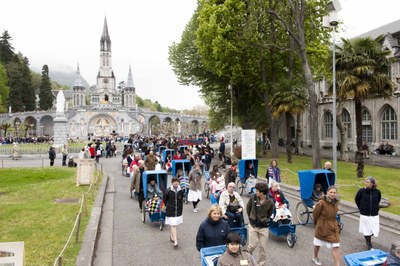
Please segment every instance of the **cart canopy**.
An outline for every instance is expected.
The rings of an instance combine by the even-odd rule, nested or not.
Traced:
[[[314,185],[318,183],[322,185],[322,191],[326,194],[328,187],[335,184],[335,173],[331,171],[327,170],[317,170],[304,170],[298,171],[298,176],[300,184],[300,193],[302,200],[306,200],[310,199],[313,193],[314,189]]]

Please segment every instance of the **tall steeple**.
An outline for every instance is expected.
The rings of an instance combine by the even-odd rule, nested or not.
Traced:
[[[107,20],[105,16],[104,21],[103,31],[100,42],[101,47],[101,51],[107,51],[111,52],[111,40],[108,31],[108,29]]]
[[[100,41],[100,66],[99,71],[97,77],[97,93],[100,95],[94,99],[93,103],[99,102],[108,103],[120,104],[120,100],[116,95],[116,79],[112,67],[111,39],[109,35],[107,21],[105,16],[104,21],[103,30]]]

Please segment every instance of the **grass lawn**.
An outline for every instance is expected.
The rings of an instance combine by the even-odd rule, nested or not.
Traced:
[[[20,155],[35,154],[43,154],[47,155],[50,147],[53,145],[49,143],[40,143],[36,144],[28,143],[21,143],[23,144],[19,144],[19,147]],[[77,153],[88,143],[86,142],[84,143],[69,143],[68,146],[69,153]],[[11,155],[13,150],[13,145],[11,144],[7,144],[9,145],[0,145],[0,154],[7,155]],[[61,147],[60,147],[55,151],[57,152],[61,152]],[[105,143],[103,143],[103,147],[105,147]]]
[[[19,169],[15,168],[0,169],[0,242],[6,242],[25,241],[25,265],[52,265],[64,246],[72,229],[80,207],[80,203],[64,204],[55,203],[56,199],[74,198],[81,199],[83,194],[88,190],[88,186],[76,187],[76,169],[64,167],[46,167],[42,168]],[[87,213],[83,212],[81,223],[80,237],[78,243],[75,243],[75,234],[66,250],[62,259],[63,265],[75,265],[75,261],[80,249],[82,239],[97,192],[95,187],[93,194],[88,192],[87,203]]]
[[[384,211],[399,215],[400,215],[400,169],[378,167],[380,166],[365,165],[364,172],[364,177],[372,176],[377,180],[378,188],[381,192],[383,197],[388,198],[391,204],[390,207],[382,209]],[[351,162],[344,162],[338,161],[337,170],[337,178],[336,183],[338,186],[338,192],[343,200],[354,202],[354,197],[359,188],[363,187],[364,179],[358,179],[356,176],[356,169],[357,165]],[[297,170],[307,170],[312,168],[312,158],[308,156],[299,156],[293,155],[292,164],[287,163],[286,154],[280,154],[278,161],[278,165],[280,168],[283,179],[282,182],[292,185],[299,186],[299,183],[297,175]],[[264,157],[259,159],[259,167],[258,176],[264,176],[271,161],[271,158]]]

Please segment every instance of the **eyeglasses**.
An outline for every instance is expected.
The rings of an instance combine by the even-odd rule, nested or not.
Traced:
[[[234,186],[227,186],[231,188],[237,188]]]

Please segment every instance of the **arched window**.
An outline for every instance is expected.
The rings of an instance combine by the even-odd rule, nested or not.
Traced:
[[[332,138],[333,134],[332,135],[333,129],[333,117],[331,113],[329,112],[325,112],[324,117],[324,129],[325,127],[324,134],[325,134],[324,137],[327,138]]]
[[[362,122],[363,134],[363,138],[362,138],[364,142],[371,143],[373,140],[373,132],[371,124],[371,115],[367,109],[365,108],[363,108],[362,113]]]
[[[389,106],[387,106],[384,111],[382,115],[381,122],[381,133],[382,139],[389,140],[397,140],[397,117],[395,112],[393,108]]]
[[[351,121],[350,115],[348,111],[345,109],[343,109],[342,116],[342,122],[347,129],[347,138],[350,139],[352,138]]]

